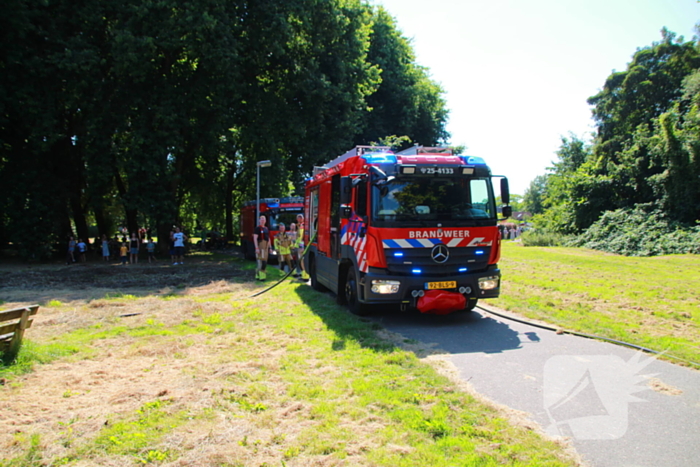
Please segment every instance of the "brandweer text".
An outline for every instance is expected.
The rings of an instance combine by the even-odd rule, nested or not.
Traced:
[[[470,234],[468,230],[431,230],[429,231],[409,231],[409,238],[414,238],[418,239],[423,238],[469,238]]]

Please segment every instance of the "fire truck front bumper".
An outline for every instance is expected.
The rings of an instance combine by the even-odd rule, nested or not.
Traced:
[[[419,302],[425,302],[424,296],[433,297],[437,295],[431,291],[437,290],[450,292],[442,295],[449,298],[450,294],[459,294],[468,300],[492,298],[497,298],[500,293],[500,270],[494,267],[480,273],[463,274],[438,278],[422,276],[393,276],[370,271],[365,275],[362,281],[364,296],[360,300],[369,304],[398,303],[420,309]]]

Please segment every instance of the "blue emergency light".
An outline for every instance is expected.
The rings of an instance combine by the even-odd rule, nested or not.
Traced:
[[[463,160],[465,164],[470,165],[486,165],[485,161],[483,158],[475,156],[470,156],[460,155],[459,157]]]
[[[389,163],[392,164],[396,164],[397,160],[395,155],[390,153],[368,153],[361,156],[366,160],[368,164],[385,164]]]

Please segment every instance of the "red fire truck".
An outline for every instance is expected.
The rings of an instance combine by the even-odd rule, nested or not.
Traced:
[[[453,154],[449,148],[414,147],[394,154],[386,147],[359,146],[314,171],[305,188],[306,242],[313,239],[304,261],[313,287],[318,290],[329,289],[356,314],[366,314],[373,304],[399,304],[402,310],[415,308],[424,313],[446,314],[454,311],[474,309],[479,299],[498,297],[500,289],[500,237],[497,225],[498,213],[492,180],[499,177],[503,216],[510,217],[508,180],[503,176],[493,176],[482,158]]]
[[[303,205],[304,197],[267,198],[260,199],[260,215],[264,215],[267,220],[266,225],[270,231],[271,238],[275,236],[279,231],[278,227],[280,222],[284,223],[288,229],[290,224],[296,221],[296,216],[303,213]],[[258,223],[256,216],[256,200],[252,200],[244,203],[241,210],[240,223],[240,228],[241,246],[244,256],[249,259],[255,259],[255,246],[253,242],[253,232]],[[269,257],[267,261],[273,264],[277,262],[277,252],[273,249],[272,253]]]

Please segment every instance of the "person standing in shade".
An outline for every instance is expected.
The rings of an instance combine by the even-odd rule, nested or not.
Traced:
[[[86,260],[87,246],[85,242],[81,239],[78,240],[77,246],[79,253],[80,262],[84,263]]]
[[[293,273],[293,277],[299,277],[298,270],[298,265],[299,255],[298,244],[299,240],[295,223],[291,223],[289,229],[288,236],[291,242],[291,258]]]
[[[286,231],[286,227],[285,224],[280,222],[278,226],[279,230],[278,234],[275,237],[274,246],[277,251],[279,256],[278,258],[280,269],[283,273],[285,269],[284,266],[287,265],[291,274],[293,271],[291,261],[291,246],[292,242]]]
[[[108,262],[110,259],[110,245],[106,235],[103,234],[102,237],[101,241],[102,253],[103,261]]]
[[[156,261],[155,256],[155,243],[154,243],[152,238],[150,237],[149,236],[147,245],[148,259],[149,263],[155,262]]]
[[[266,271],[269,249],[271,248],[270,241],[270,235],[269,230],[266,226],[266,220],[265,216],[259,216],[259,223],[254,230],[253,237],[257,261],[256,275],[256,279],[261,281],[266,279]]]
[[[174,265],[181,264],[179,265],[184,265],[184,261],[185,241],[187,240],[187,236],[182,232],[179,227],[176,227],[174,232],[172,235],[173,244],[175,252],[175,260]]]
[[[128,248],[126,243],[123,243],[120,248],[120,254],[121,262],[122,266],[127,264],[128,256]]]
[[[298,250],[297,273],[300,276],[302,280],[308,280],[309,277],[304,268],[303,258],[304,250],[304,234],[305,230],[304,221],[304,214],[297,214],[297,246]]]
[[[138,258],[140,243],[139,239],[136,233],[137,232],[133,232],[129,243],[130,253],[130,264],[138,264]]]
[[[76,262],[74,253],[75,253],[76,246],[76,242],[72,236],[69,239],[67,252],[66,263],[67,264],[75,263]]]

